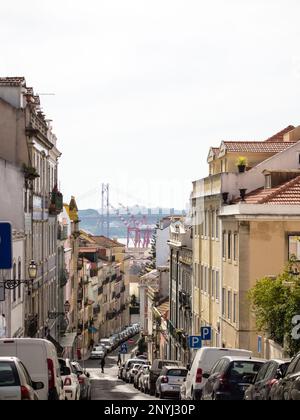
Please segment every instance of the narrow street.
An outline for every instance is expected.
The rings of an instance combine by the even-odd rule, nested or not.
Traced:
[[[128,384],[117,378],[118,372],[117,359],[118,353],[118,349],[106,357],[106,365],[104,370],[104,374],[101,373],[100,362],[99,360],[88,360],[83,364],[91,376],[92,387],[91,398],[93,400],[156,400],[156,398],[142,393],[134,388],[133,384]],[[129,352],[125,359],[128,359],[135,345],[128,346]]]

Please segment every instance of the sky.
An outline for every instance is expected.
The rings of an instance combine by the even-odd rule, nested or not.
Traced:
[[[62,156],[59,167],[60,185],[67,202],[72,194],[77,198],[80,208],[101,208],[101,183],[110,183],[112,204],[156,206],[175,208],[186,208],[192,187],[192,181],[206,176],[208,171],[206,160],[210,146],[219,146],[222,140],[263,140],[290,124],[299,125],[300,71],[300,4],[299,0],[110,0],[25,0],[11,0],[1,4],[0,27],[0,76],[25,76],[28,86],[33,86],[36,93],[55,93],[41,96],[44,111],[53,124]]]

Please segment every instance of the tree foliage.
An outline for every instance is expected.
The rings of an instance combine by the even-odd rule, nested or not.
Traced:
[[[256,318],[257,328],[261,331],[266,332],[269,337],[282,346],[292,355],[300,350],[300,340],[294,340],[292,337],[292,320],[294,316],[300,314],[300,276],[293,274],[292,268],[295,261],[290,261],[285,270],[276,279],[268,277],[263,278],[257,282],[253,289],[249,292],[249,296]]]

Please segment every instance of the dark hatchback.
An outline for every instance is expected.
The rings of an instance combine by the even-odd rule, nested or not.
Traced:
[[[252,383],[258,372],[265,362],[265,360],[259,359],[254,359],[238,357],[232,357],[226,356],[219,360],[214,366],[209,374],[204,374],[203,377],[206,377],[207,381],[204,387],[202,397],[203,400],[243,400],[244,398],[245,392]]]
[[[298,353],[292,360],[287,370],[285,375],[272,390],[270,395],[272,400],[296,400],[300,401],[300,353]]]
[[[274,359],[267,362],[262,366],[257,375],[255,379],[253,384],[249,386],[249,387],[245,394],[245,400],[270,400],[272,388],[278,384],[280,379],[283,378],[289,366],[290,361],[286,361]]]

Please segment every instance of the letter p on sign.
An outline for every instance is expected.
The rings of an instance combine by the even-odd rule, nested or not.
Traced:
[[[209,341],[211,340],[212,332],[211,327],[202,327],[201,330],[201,336],[203,341]]]

